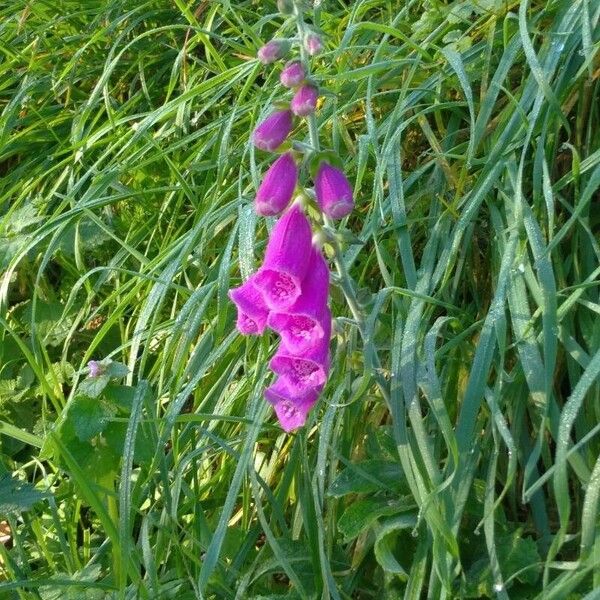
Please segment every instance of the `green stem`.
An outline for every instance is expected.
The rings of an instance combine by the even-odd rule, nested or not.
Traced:
[[[371,346],[373,361],[368,367],[374,374],[375,380],[389,406],[390,396],[387,382],[381,371],[381,364],[376,347],[367,335],[365,324],[365,317],[357,298],[356,285],[347,269],[339,242],[335,235],[336,230],[333,221],[322,213],[323,224],[328,232],[328,240],[333,250],[333,259],[339,278],[339,283],[364,345]],[[295,2],[294,9],[300,46],[301,59],[306,69],[307,77],[310,77],[310,58],[303,43],[305,35],[305,26],[300,2]],[[311,114],[306,119],[308,128],[310,143],[315,152],[320,152],[320,146],[317,119],[315,115]]]

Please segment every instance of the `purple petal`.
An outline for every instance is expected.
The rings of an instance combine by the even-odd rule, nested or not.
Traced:
[[[275,383],[265,390],[265,397],[269,403],[273,405],[279,421],[283,429],[288,432],[298,428],[305,424],[308,413],[317,401],[319,395],[320,389],[313,388],[308,390],[303,395],[295,395],[293,391],[289,386],[284,379],[279,378]]]
[[[309,266],[305,277],[302,282],[302,293],[293,305],[284,312],[271,312],[267,322],[270,327],[280,334],[287,349],[294,353],[302,352],[322,338],[325,333],[321,323],[326,319],[331,317],[326,313],[329,288],[329,267],[318,247],[313,247]]]
[[[256,273],[240,287],[229,290],[228,294],[230,299],[235,303],[238,311],[236,326],[239,332],[244,335],[255,335],[262,334],[265,330],[269,312],[261,294],[254,284]]]
[[[254,283],[261,292],[265,302],[269,309],[282,311],[292,305],[301,294],[301,283],[308,269],[312,234],[310,224],[299,204],[293,204],[291,208],[279,219],[273,229],[267,246],[263,265],[257,273]]]
[[[342,171],[326,162],[322,162],[319,166],[317,174],[315,178],[315,191],[318,202],[324,214],[333,219],[340,219],[349,214],[354,207],[353,194],[350,184]]]
[[[300,353],[294,353],[282,343],[270,362],[271,369],[285,380],[290,389],[297,395],[305,393],[307,389],[321,386],[325,384],[329,369],[329,346],[331,330],[331,315],[327,308],[324,319],[321,323],[324,333],[323,337],[312,346]]]
[[[280,80],[282,85],[288,88],[292,88],[301,84],[304,80],[306,76],[306,72],[302,63],[297,61],[286,64],[280,75]]]
[[[267,151],[274,151],[286,140],[293,126],[293,116],[291,110],[278,111],[273,113],[257,126],[253,134],[253,144],[260,149]]]
[[[279,157],[271,166],[267,172],[257,192],[255,203],[255,209],[258,214],[265,216],[271,216],[276,215],[283,211],[291,201],[297,183],[298,175],[298,169],[291,153],[286,153]]]
[[[298,89],[291,102],[290,106],[293,113],[298,116],[308,116],[314,112],[317,104],[318,96],[318,90],[314,86],[308,85],[304,85]]]

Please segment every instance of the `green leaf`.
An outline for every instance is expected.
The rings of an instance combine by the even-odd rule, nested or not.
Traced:
[[[78,389],[78,394],[93,398],[98,398],[110,381],[109,375],[104,374],[96,377],[89,377],[80,383]]]
[[[395,517],[387,521],[378,528],[374,549],[375,556],[377,561],[386,572],[393,573],[403,577],[407,577],[407,573],[402,565],[398,561],[396,556],[400,554],[405,557],[411,555],[404,546],[401,552],[396,552],[395,546],[399,534],[409,528],[413,528],[416,523],[416,517],[413,513]]]
[[[406,482],[400,465],[396,462],[377,460],[369,460],[354,465],[350,465],[339,474],[329,487],[328,494],[335,497],[340,497],[354,493],[364,493],[383,490],[381,489],[396,490],[401,489]]]
[[[29,483],[20,481],[11,477],[8,473],[0,475],[0,514],[17,513],[28,510],[37,502],[45,498],[47,494],[41,492],[36,489]]]
[[[384,498],[366,498],[351,503],[346,509],[338,521],[338,529],[344,536],[347,541],[356,537],[365,529],[370,526],[379,518],[383,516],[390,516],[414,508],[415,504],[409,496],[396,500]]]
[[[71,404],[67,414],[67,419],[71,420],[76,435],[82,441],[86,441],[90,439],[103,431],[109,422],[110,418],[114,416],[116,409],[107,403],[100,400],[86,396],[77,396]]]

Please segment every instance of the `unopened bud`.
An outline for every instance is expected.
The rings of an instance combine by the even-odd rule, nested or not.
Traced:
[[[323,48],[323,44],[322,40],[320,36],[314,33],[311,33],[305,37],[304,44],[305,48],[309,55],[313,56],[319,54]]]
[[[294,4],[293,0],[277,0],[277,6],[279,11],[283,14],[292,14],[294,10]]]
[[[258,59],[264,64],[268,64],[272,63],[286,55],[290,47],[290,43],[286,40],[272,40],[260,48],[257,54]]]

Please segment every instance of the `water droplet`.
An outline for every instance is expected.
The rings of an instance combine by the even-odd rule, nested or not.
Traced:
[[[504,587],[502,583],[500,582],[496,583],[493,585],[494,592],[499,593],[503,591],[504,589]]]

